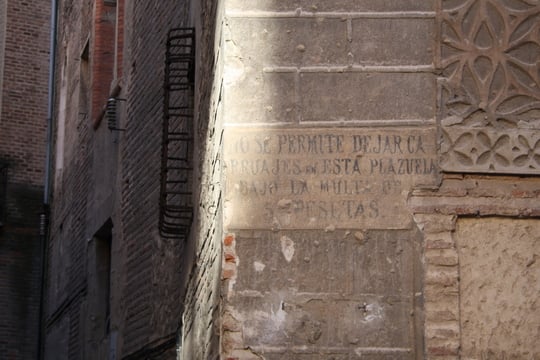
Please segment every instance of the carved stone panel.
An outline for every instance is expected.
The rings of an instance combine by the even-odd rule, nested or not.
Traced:
[[[443,148],[441,162],[446,169],[469,169],[480,172],[512,173],[517,172],[527,174],[534,174],[540,172],[540,131],[535,131],[516,129],[509,131],[499,131],[488,128],[482,129],[463,127],[456,127],[442,128]]]
[[[534,0],[443,0],[440,18],[440,53],[439,64],[442,75],[440,83],[441,168],[446,171],[466,172],[540,174],[540,3]]]

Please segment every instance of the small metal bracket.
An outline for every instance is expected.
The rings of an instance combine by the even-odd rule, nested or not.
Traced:
[[[107,120],[108,128],[109,130],[114,131],[124,131],[127,129],[117,128],[117,102],[120,101],[126,101],[126,99],[123,99],[114,97],[110,97],[107,101],[105,116]]]

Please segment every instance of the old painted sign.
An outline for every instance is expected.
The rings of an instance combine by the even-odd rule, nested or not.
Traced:
[[[226,130],[225,157],[226,192],[225,197],[225,220],[228,228],[250,228],[303,229],[332,227],[339,228],[405,228],[411,219],[406,207],[406,196],[413,186],[434,184],[438,173],[434,129],[402,128],[380,129],[342,128],[320,129],[230,128]]]

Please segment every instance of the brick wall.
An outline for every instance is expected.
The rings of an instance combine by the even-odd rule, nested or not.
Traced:
[[[3,55],[4,59],[4,68],[2,92],[2,114],[1,119],[2,131],[0,135],[0,153],[4,161],[9,161],[11,169],[11,181],[18,183],[25,183],[35,185],[42,185],[43,179],[44,147],[46,124],[47,97],[49,17],[50,11],[48,1],[33,1],[21,3],[12,1],[7,1],[5,47]]]
[[[180,259],[184,245],[175,239],[167,240],[161,238],[158,231],[161,142],[162,138],[164,69],[167,33],[172,28],[186,26],[188,18],[188,2],[162,1],[158,2],[132,2],[126,4],[125,21],[125,45],[123,69],[125,85],[120,95],[126,99],[124,126],[127,130],[120,135],[121,159],[121,173],[119,213],[122,232],[124,261],[121,296],[124,312],[121,338],[122,346],[121,353],[136,358],[146,356],[159,347],[169,350],[156,358],[170,358],[170,351],[174,352],[176,333],[180,323],[181,267]]]
[[[94,8],[93,44],[92,55],[92,96],[93,122],[94,128],[98,127],[102,117],[103,111],[107,101],[115,70],[116,22],[117,7],[114,5],[108,5],[107,2],[97,1]]]
[[[90,216],[89,201],[92,197],[89,191],[95,179],[91,176],[93,163],[94,135],[91,119],[92,113],[90,91],[91,77],[86,77],[88,62],[84,55],[84,50],[87,44],[90,51],[87,59],[91,59],[93,39],[92,34],[93,4],[85,1],[58,1],[57,63],[55,65],[55,105],[53,118],[54,144],[54,151],[52,155],[54,179],[51,197],[51,211],[47,249],[47,261],[43,343],[45,359],[79,359],[85,355],[85,336],[87,297],[87,244],[96,230],[92,229],[87,220]]]
[[[40,264],[41,249],[39,238],[39,214],[42,210],[42,188],[9,183],[8,187],[6,211],[7,215],[0,230],[0,305],[5,310],[0,317],[0,352],[7,359],[30,359],[35,357],[37,352],[38,327],[40,294]]]
[[[123,61],[124,39],[124,33],[125,11],[125,0],[118,0],[117,3],[117,15],[116,38],[116,45],[115,49],[116,53],[115,62],[116,65],[115,76],[116,79],[122,78],[123,72]]]
[[[7,167],[7,176],[1,205],[3,218],[0,228],[0,306],[3,310],[0,321],[0,355],[7,359],[32,359],[37,355],[40,295],[41,248],[39,234],[39,215],[42,211],[43,185],[47,99],[49,26],[50,3],[37,0],[25,2],[5,1],[0,2],[0,107],[0,161],[2,168]]]
[[[212,234],[219,234],[218,209],[219,188],[217,184],[205,198],[214,198],[213,204],[201,200],[201,226],[192,232],[204,240],[185,243],[161,238],[158,231],[160,163],[163,110],[163,91],[166,36],[170,28],[188,26],[190,2],[129,2],[123,9],[123,2],[117,2],[118,17],[116,63],[116,80],[109,76],[109,67],[103,71],[101,53],[99,26],[104,20],[91,2],[74,2],[60,2],[59,47],[57,70],[57,124],[56,170],[49,250],[46,357],[53,359],[56,353],[64,358],[77,359],[84,355],[98,357],[113,350],[119,359],[173,358],[182,315],[183,300],[188,281],[202,275],[201,284],[191,281],[191,290],[197,300],[205,299],[211,309],[217,302],[219,279],[219,248]],[[211,47],[200,55],[203,60],[198,78],[197,106],[201,112],[197,144],[201,150],[200,166],[216,185],[220,171],[206,172],[206,167],[216,166],[220,145],[220,133],[213,130],[215,110],[209,110],[211,78],[204,75],[211,72],[214,59]],[[98,325],[105,322],[96,304],[96,295],[99,291],[94,268],[99,259],[91,253],[102,225],[108,221],[112,222],[111,256],[110,333],[104,334],[97,330]],[[123,132],[110,132],[104,124],[93,121],[101,116],[102,106],[92,100],[98,92],[101,100],[111,96],[111,90],[122,100],[118,107],[118,127],[125,128]],[[213,251],[205,262],[213,261],[213,281],[208,281],[204,271],[191,272],[195,248],[206,251],[211,243]],[[213,42],[213,16],[215,10],[209,2],[201,10],[200,16],[206,20],[198,25],[203,44]],[[208,350],[217,355],[217,329],[210,329],[211,339],[203,338]],[[89,41],[88,61],[92,70],[90,81],[84,78],[83,49]],[[208,321],[206,309],[194,311],[194,318]],[[209,163],[202,148],[211,147],[212,154]],[[209,319],[215,319],[219,312],[214,309]],[[102,40],[110,45],[111,37],[103,36]],[[210,289],[201,295],[201,287]]]
[[[6,31],[7,19],[7,0],[2,0],[0,3],[0,43],[0,51],[4,54],[5,42]],[[0,89],[3,89],[3,78],[4,62],[5,60],[3,55],[0,59]],[[0,95],[0,110],[2,107],[2,95]],[[0,112],[0,120],[1,118],[1,110]]]
[[[196,170],[195,177],[199,179],[195,191],[196,213],[192,234],[187,253],[185,271],[190,276],[186,292],[182,319],[184,324],[181,330],[182,346],[182,358],[218,359],[220,344],[220,293],[222,236],[222,190],[221,177],[223,132],[222,127],[222,100],[221,95],[223,84],[222,69],[223,59],[221,54],[222,46],[222,7],[213,1],[205,1],[200,4],[193,4],[192,11],[197,37],[196,110],[195,126],[196,136]]]
[[[94,55],[96,39],[91,35],[93,26],[88,20],[92,6],[83,2],[61,3],[60,30],[61,46],[57,68],[60,98],[57,103],[59,114],[63,119],[65,137],[56,155],[62,157],[63,167],[57,170],[51,229],[46,353],[51,358],[57,351],[67,358],[79,358],[83,352],[87,354],[99,353],[108,346],[106,341],[91,343],[87,340],[93,336],[91,268],[86,265],[87,244],[103,219],[110,215],[113,223],[112,256],[111,330],[118,334],[116,345],[118,358],[174,358],[176,338],[181,336],[185,354],[199,358],[217,358],[219,354],[219,310],[221,247],[221,196],[220,173],[222,139],[221,122],[221,60],[218,56],[222,37],[213,35],[220,26],[215,24],[216,2],[192,6],[191,12],[197,33],[196,117],[194,126],[196,153],[196,176],[200,179],[195,190],[196,213],[190,241],[186,244],[160,238],[157,227],[159,184],[165,43],[168,30],[173,27],[187,26],[190,13],[187,2],[180,6],[173,1],[156,3],[131,2],[125,8],[125,20],[123,62],[119,63],[123,77],[117,79],[121,89],[118,96],[126,100],[119,107],[119,125],[127,130],[121,133],[110,133],[102,124],[93,130],[89,120],[98,114],[100,108],[94,104],[80,117],[80,109],[90,95],[83,87],[80,64],[71,60],[79,58],[86,41],[90,39],[90,64],[96,65],[99,61]],[[91,85],[101,81],[93,74]]]
[[[509,301],[505,298],[514,292],[508,290],[509,283],[517,283],[500,278],[518,276],[521,282],[533,281],[538,272],[535,268],[536,252],[531,244],[538,236],[528,232],[537,227],[540,210],[538,204],[539,190],[535,178],[517,179],[507,176],[501,177],[456,174],[446,176],[438,189],[416,189],[409,201],[416,222],[424,235],[425,263],[425,335],[426,359],[458,359],[464,356],[479,358],[486,356],[495,358],[509,355],[521,357],[536,356],[538,348],[530,343],[520,346],[511,345],[511,341],[529,341],[528,332],[515,336],[517,329],[506,343],[502,341],[492,342],[486,340],[494,337],[487,333],[496,328],[507,328],[514,325],[507,317],[516,318],[521,316],[512,314],[528,308],[538,292],[538,287],[532,286],[517,299]],[[497,264],[494,269],[488,270],[484,260],[471,260],[477,242],[483,242],[484,255],[477,255],[484,259],[492,259],[490,264]],[[486,302],[487,293],[497,293],[488,297],[492,299],[498,297],[500,303],[507,302],[508,306],[492,305]],[[523,319],[521,327],[534,326],[539,322],[537,317]],[[503,244],[513,243],[511,250],[502,245],[499,235],[486,236],[494,231],[498,234],[513,233],[504,238]],[[483,326],[492,322],[491,313],[497,313],[498,326]],[[507,262],[509,252],[513,253],[513,261]],[[526,247],[529,256],[519,255]],[[504,268],[504,275],[494,275]],[[477,294],[471,302],[471,292]],[[528,354],[519,353],[521,349]]]

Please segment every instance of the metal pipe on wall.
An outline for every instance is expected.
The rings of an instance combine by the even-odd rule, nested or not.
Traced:
[[[50,197],[50,178],[52,146],[53,123],[55,91],[55,74],[56,52],[56,42],[57,20],[57,0],[52,0],[51,11],[51,16],[50,43],[48,89],[47,118],[46,161],[45,167],[44,194],[43,203],[47,206],[49,205]]]
[[[49,64],[48,89],[47,110],[47,116],[46,153],[44,183],[43,206],[43,211],[40,217],[40,233],[39,231],[41,249],[40,258],[41,265],[40,274],[40,295],[38,331],[37,359],[40,360],[44,358],[44,305],[46,276],[47,260],[47,253],[46,255],[49,227],[50,180],[53,137],[53,122],[55,94],[55,81],[56,47],[57,19],[58,5],[57,0],[51,0],[50,29]]]

